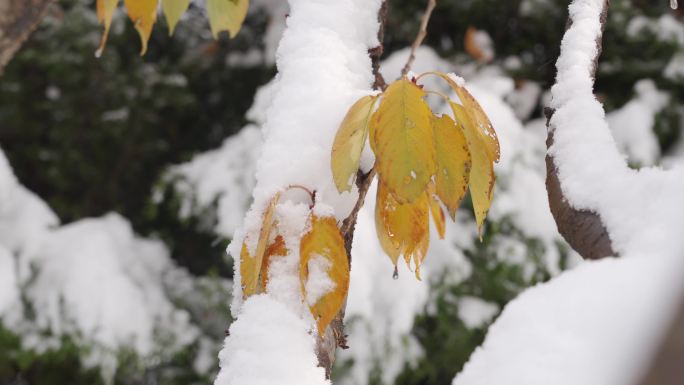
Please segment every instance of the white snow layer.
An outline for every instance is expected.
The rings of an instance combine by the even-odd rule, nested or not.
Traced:
[[[490,328],[485,341],[473,354],[461,373],[453,380],[453,385],[492,385],[499,384],[522,385],[607,385],[627,385],[635,383],[643,372],[679,302],[684,262],[680,255],[676,257],[664,257],[656,255],[640,255],[622,259],[610,259],[586,263],[546,283],[528,290],[507,305],[502,314]]]
[[[198,332],[189,322],[189,316],[185,311],[177,310],[166,297],[162,289],[162,275],[171,266],[168,252],[162,242],[135,238],[129,223],[117,214],[110,214],[101,218],[82,220],[62,227],[48,234],[41,243],[24,258],[29,264],[39,267],[39,271],[27,290],[36,312],[36,323],[39,328],[49,328],[57,334],[81,335],[84,339],[109,348],[131,347],[142,355],[149,355],[155,346],[155,332],[170,334],[176,338],[181,335],[180,346],[196,339]]]
[[[603,109],[592,93],[593,83],[590,72],[600,32],[599,18],[604,0],[575,0],[569,7],[573,23],[563,39],[558,66],[557,84],[552,89],[552,105],[556,112],[551,122],[554,127],[554,145],[550,151],[557,165],[562,187],[571,204],[577,207],[597,211],[608,228],[614,248],[622,255],[621,259],[611,259],[585,263],[553,280],[529,290],[507,305],[501,316],[490,329],[486,340],[454,381],[453,385],[506,384],[534,385],[559,384],[631,384],[636,382],[645,369],[680,301],[684,280],[684,238],[682,240],[684,208],[679,199],[684,188],[684,175],[680,167],[667,171],[656,168],[646,168],[636,171],[628,168],[611,135]]]
[[[58,228],[58,219],[45,203],[18,183],[0,149],[0,319],[5,326],[22,337],[23,348],[40,352],[59,347],[59,338],[65,334],[71,337],[81,346],[86,347],[83,358],[86,365],[101,365],[105,376],[111,376],[116,366],[116,354],[118,348],[131,348],[143,358],[156,352],[162,344],[171,351],[194,341],[198,335],[198,329],[190,324],[187,312],[177,309],[164,294],[162,280],[165,274],[175,268],[163,243],[135,236],[129,223],[119,215],[110,214],[100,218],[85,219]],[[34,312],[34,318],[25,319],[19,295],[24,295]],[[51,336],[44,335],[47,330],[51,331]]]
[[[251,198],[251,188],[254,184],[255,165],[261,143],[261,134],[257,127],[250,125],[243,129],[237,134],[226,139],[220,148],[197,155],[189,162],[169,168],[164,179],[174,181],[174,188],[182,195],[182,204],[179,214],[181,218],[187,218],[192,214],[201,215],[216,202],[216,209],[217,221],[214,230],[217,234],[227,237],[231,236],[240,225],[244,215],[244,208],[249,205]]]
[[[286,385],[331,384],[325,378],[324,369],[317,366],[318,362],[314,350],[314,340],[308,332],[308,324],[295,314],[283,303],[264,294],[249,298],[242,306],[239,318],[231,325],[224,349],[220,352],[221,370],[216,379],[214,384]]]
[[[660,146],[653,130],[655,122],[655,115],[665,107],[669,100],[667,94],[658,90],[652,80],[641,80],[635,84],[635,97],[621,108],[607,115],[607,120],[614,138],[620,150],[627,155],[629,161],[641,166],[654,166],[660,157]]]

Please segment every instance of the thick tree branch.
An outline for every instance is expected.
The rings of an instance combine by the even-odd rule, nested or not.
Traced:
[[[54,0],[0,0],[0,74],[3,72],[4,68],[31,33],[45,14],[48,7]]]
[[[425,11],[422,17],[420,26],[419,31],[411,47],[410,55],[402,71],[402,76],[407,74],[410,70],[412,65],[415,60],[416,51],[420,46],[427,35],[427,28],[431,15],[433,11],[436,6],[436,0],[429,0]]]
[[[335,359],[336,348],[348,349],[343,320],[345,315],[346,305],[347,300],[326,331],[325,335],[317,341],[316,352],[319,365],[326,370],[326,377],[330,378]],[[353,210],[343,222],[341,229],[345,244],[345,248],[351,265],[351,250],[355,227],[359,212],[365,202],[365,198],[375,175],[375,168],[365,174],[358,170],[356,182],[359,192],[359,196]],[[368,52],[372,62],[372,68],[375,80],[373,86],[374,90],[384,90],[387,86],[383,77],[379,71],[380,61],[383,51],[384,30],[387,14],[388,0],[384,0],[381,5],[378,14],[379,27],[378,34],[379,45]]]
[[[546,160],[547,170],[546,184],[550,208],[560,233],[571,246],[575,250],[586,259],[597,259],[617,255],[613,248],[608,232],[598,213],[585,210],[578,210],[572,207],[563,193],[558,174],[557,167],[552,156],[547,152]],[[553,144],[553,134],[556,129],[553,125],[552,118],[555,111],[547,108],[546,113],[548,130],[547,149],[550,149]],[[596,41],[597,49],[591,69],[591,75],[595,78],[598,62],[602,49],[602,42],[600,38]],[[602,31],[605,27],[610,0],[605,0],[601,16]],[[572,19],[569,18],[567,27],[572,26]]]

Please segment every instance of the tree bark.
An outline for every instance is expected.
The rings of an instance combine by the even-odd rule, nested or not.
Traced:
[[[0,75],[5,67],[24,42],[35,28],[46,12],[53,0],[0,0]]]
[[[586,210],[579,210],[573,207],[564,195],[558,175],[558,171],[552,156],[547,152],[546,160],[547,172],[546,184],[550,208],[556,223],[559,232],[570,245],[575,250],[585,259],[598,259],[617,255],[613,248],[608,232],[598,213]],[[553,144],[553,133],[556,128],[551,121],[555,111],[548,108],[545,112],[547,119],[548,136],[546,141],[548,151]],[[602,39],[596,41],[597,51],[590,74],[595,78],[599,57],[602,51]],[[605,26],[610,0],[605,0],[601,17],[601,27],[603,32]],[[570,16],[567,23],[568,28],[573,24]]]

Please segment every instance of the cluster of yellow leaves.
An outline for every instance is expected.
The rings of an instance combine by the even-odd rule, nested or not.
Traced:
[[[311,313],[316,321],[319,335],[323,336],[327,327],[343,306],[348,291],[350,270],[348,257],[344,245],[344,241],[334,217],[317,217],[312,211],[309,216],[309,229],[303,236],[300,242],[300,285],[303,298],[307,300],[306,284],[309,279],[309,262],[314,258],[323,258],[327,260],[329,267],[327,273],[334,286],[331,291],[327,292],[313,304],[309,306]],[[248,239],[243,241],[240,257],[240,270],[243,299],[255,294],[266,293],[269,276],[269,271],[273,258],[289,255],[283,236],[278,233],[278,226],[274,219],[274,212],[281,194],[276,194],[271,200],[264,212],[254,256],[251,254],[247,245]]]
[[[379,177],[375,213],[376,230],[380,243],[395,265],[402,254],[408,266],[413,261],[418,279],[421,264],[429,247],[429,216],[431,215],[440,236],[444,238],[445,216],[441,203],[445,206],[452,220],[469,186],[476,219],[480,232],[491,203],[494,181],[493,164],[499,160],[499,143],[491,123],[478,103],[464,87],[446,73],[430,72],[419,76],[435,75],[445,80],[460,99],[460,104],[446,98],[453,112],[453,117],[446,115],[436,116],[425,101],[426,92],[414,79],[402,78],[394,82],[380,95],[363,97],[350,108],[337,133],[332,150],[331,163],[334,180],[339,192],[350,191],[359,165],[359,161],[367,136],[376,158],[375,168]]]
[[[157,10],[160,2],[169,27],[169,34],[172,34],[178,22],[189,6],[191,0],[123,0],[129,16],[140,36],[142,45],[141,56],[147,51],[147,46],[153,26],[157,18]],[[212,33],[216,39],[220,31],[228,31],[231,38],[238,33],[246,16],[250,0],[205,0],[207,12]],[[120,0],[97,0],[96,6],[98,21],[104,25],[104,32],[96,55],[99,57],[104,49],[111,25],[112,18]]]

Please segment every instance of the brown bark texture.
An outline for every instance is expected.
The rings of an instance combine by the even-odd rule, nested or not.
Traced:
[[[563,193],[558,174],[558,170],[552,156],[547,153],[546,160],[547,172],[546,185],[550,208],[559,232],[573,249],[579,253],[584,259],[598,259],[617,255],[613,248],[608,232],[598,213],[586,210],[579,210],[573,207]],[[552,118],[555,111],[547,108],[546,112],[548,132],[547,150],[553,145],[553,132],[557,129],[552,122]],[[598,52],[594,58],[591,71],[592,77],[595,77],[599,57],[602,50],[602,41],[600,37],[596,42]],[[605,0],[601,20],[602,31],[605,26],[610,0]],[[572,24],[572,19],[568,18],[568,29]]]
[[[45,14],[49,6],[54,0],[0,0],[0,75],[5,67],[34,29]]]

